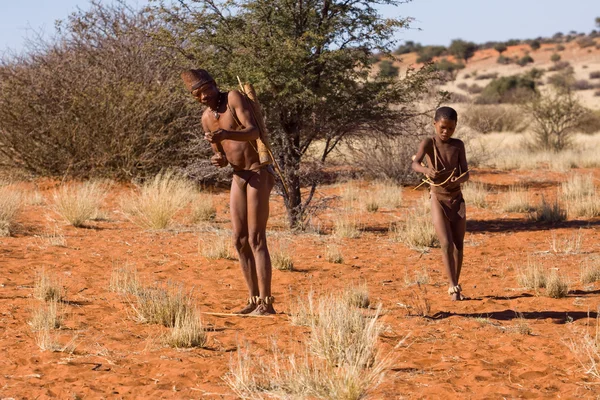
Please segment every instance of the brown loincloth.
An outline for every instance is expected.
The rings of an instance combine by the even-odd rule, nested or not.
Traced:
[[[465,203],[460,186],[452,188],[446,188],[439,186],[431,186],[430,196],[439,203],[443,211],[446,218],[452,222],[466,218],[466,210]]]
[[[255,176],[260,174],[261,170],[265,170],[269,173],[275,176],[273,169],[271,165],[264,165],[257,168],[250,170],[234,170],[233,175],[233,179],[240,188],[245,191],[251,179]]]

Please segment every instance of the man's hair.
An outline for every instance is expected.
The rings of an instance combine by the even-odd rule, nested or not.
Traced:
[[[442,119],[457,121],[458,118],[457,113],[453,108],[445,106],[441,107],[440,107],[435,111],[434,121],[438,121]]]

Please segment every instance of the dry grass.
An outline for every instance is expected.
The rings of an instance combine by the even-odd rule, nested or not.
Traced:
[[[66,292],[65,288],[64,288],[60,279],[54,275],[46,273],[45,269],[42,269],[37,272],[34,283],[34,290],[33,292],[34,298],[45,301],[55,301],[59,302],[64,299]]]
[[[524,188],[520,186],[510,186],[508,191],[504,195],[501,203],[501,207],[503,211],[508,212],[519,212],[521,213],[530,212],[532,208],[530,202],[529,195],[528,191]]]
[[[581,283],[586,284],[593,283],[600,280],[600,264],[597,259],[592,263],[589,262],[591,261],[587,261],[581,265],[580,270],[580,279]]]
[[[410,316],[429,317],[431,314],[431,304],[428,297],[427,292],[427,288],[424,286],[418,285],[416,289],[411,288],[411,296],[408,298],[406,308],[407,306],[408,315]]]
[[[361,233],[359,227],[360,225],[356,216],[347,211],[344,212],[338,213],[337,212],[333,219],[334,227],[334,235],[339,238],[359,238]]]
[[[381,382],[388,360],[382,359],[375,349],[382,327],[378,320],[380,307],[372,317],[365,317],[360,310],[350,305],[340,296],[328,295],[313,301],[311,296],[305,303],[309,305],[308,320],[311,331],[307,346],[302,352],[300,357],[284,355],[274,344],[271,357],[252,355],[249,349],[238,348],[237,356],[231,359],[229,372],[224,379],[240,399],[255,399],[267,397],[285,399],[300,398],[347,399],[362,399]]]
[[[306,296],[296,296],[294,300],[290,305],[290,320],[293,325],[300,326],[310,326],[312,320],[315,318],[314,313],[316,308],[315,304],[314,292],[310,291]]]
[[[572,218],[579,217],[592,218],[600,216],[600,197],[595,192],[594,195],[577,197],[566,201],[567,214]]]
[[[462,186],[463,195],[467,204],[472,204],[480,208],[486,208],[487,204],[486,198],[489,192],[487,188],[484,183],[478,182],[468,182]]]
[[[514,320],[516,321],[513,330],[517,333],[524,335],[531,335],[533,331],[526,319],[523,317],[522,313],[517,313],[517,318]]]
[[[61,217],[70,224],[76,227],[83,227],[84,223],[99,213],[99,208],[107,193],[105,185],[99,182],[93,181],[87,181],[79,184],[74,183],[63,185],[56,190],[53,195],[54,208]]]
[[[46,204],[45,203],[45,199],[37,189],[32,192],[26,197],[26,204],[33,206],[38,206]]]
[[[362,283],[348,286],[343,293],[343,297],[348,304],[355,307],[364,308],[368,308],[370,304],[369,293],[368,288],[366,282]]]
[[[60,328],[63,322],[63,318],[62,316],[64,312],[61,306],[61,303],[55,299],[52,299],[46,302],[40,303],[38,307],[32,312],[32,316],[29,322],[31,329],[35,332]]]
[[[406,287],[417,285],[419,286],[429,284],[430,280],[429,274],[426,268],[424,266],[419,270],[414,270],[412,278],[406,270],[405,272],[404,281]]]
[[[338,264],[342,264],[344,261],[343,255],[338,246],[336,245],[328,245],[327,248],[326,258],[328,262]]]
[[[35,341],[38,346],[42,351],[46,351],[66,353],[71,354],[75,351],[76,347],[76,341],[78,336],[74,336],[64,344],[61,344],[58,340],[56,335],[52,334],[49,329],[42,329],[44,330],[37,331],[35,335]]]
[[[121,266],[115,266],[113,262],[113,268],[111,274],[109,288],[110,291],[122,294],[126,294],[137,295],[143,287],[139,279],[136,268],[128,264],[127,263]]]
[[[22,196],[20,192],[7,186],[0,186],[0,237],[11,235],[14,227],[15,220],[22,207]]]
[[[596,316],[595,334],[590,334],[587,330],[580,336],[571,339],[568,345],[570,349],[576,356],[584,369],[585,373],[591,376],[597,380],[600,380],[600,316]],[[589,321],[587,325],[592,325]]]
[[[199,242],[199,250],[201,255],[208,259],[214,260],[221,259],[235,260],[236,258],[232,246],[231,235],[224,232],[217,232],[216,237],[210,238],[201,238]]]
[[[174,221],[175,215],[190,203],[196,194],[196,190],[191,182],[171,172],[166,172],[157,175],[152,179],[146,182],[122,200],[122,207],[124,211],[135,224],[145,229],[167,229],[171,227]]]
[[[560,238],[557,236],[555,231],[552,232],[551,250],[556,254],[579,254],[581,251],[583,240],[583,234],[581,229],[571,235],[564,236]]]
[[[135,297],[135,301],[132,305],[139,322],[153,324],[160,324],[167,327],[174,327],[177,319],[193,310],[191,294],[185,294],[182,284],[177,284],[169,282],[165,285],[155,285],[148,287],[141,287]]]
[[[546,201],[545,197],[542,196],[542,200],[540,204],[535,207],[534,211],[531,212],[530,217],[533,220],[537,222],[548,222],[553,223],[565,221],[567,217],[567,213],[557,198],[554,202],[550,203]]]
[[[588,196],[595,194],[595,186],[593,181],[594,177],[590,174],[585,175],[577,174],[571,174],[565,182],[561,183],[561,195],[566,199],[571,199]]]
[[[207,337],[198,311],[190,308],[181,313],[176,316],[174,324],[170,331],[164,339],[166,344],[172,347],[181,348],[204,347],[207,341]]]
[[[546,285],[546,295],[552,298],[561,298],[566,297],[569,291],[569,285],[567,279],[559,274],[557,271],[553,271],[548,278]]]
[[[271,252],[271,260],[273,268],[283,271],[293,271],[294,267],[294,263],[289,251],[287,250],[287,246],[282,246],[284,245],[279,244],[275,250]]]
[[[205,222],[212,221],[216,218],[217,213],[214,205],[213,196],[206,194],[199,194],[196,198],[192,204],[192,207],[190,219],[191,223],[196,224],[201,222]]]
[[[403,243],[410,248],[415,250],[422,251],[432,247],[436,247],[439,243],[437,237],[432,221],[429,199],[424,197],[417,203],[416,207],[410,210],[406,214],[405,222],[392,225],[391,232],[394,239]]]
[[[547,286],[548,278],[548,273],[546,269],[540,265],[529,260],[528,261],[527,266],[519,271],[517,278],[517,282],[523,287],[527,289],[531,289],[536,290],[540,288],[544,288]]]
[[[62,231],[62,230],[55,226],[49,231],[38,236],[40,242],[40,246],[67,247],[67,242],[65,236]]]
[[[368,190],[369,192],[367,206],[371,204],[379,208],[394,209],[398,208],[402,205],[403,197],[403,187],[392,181],[377,181],[370,186]]]

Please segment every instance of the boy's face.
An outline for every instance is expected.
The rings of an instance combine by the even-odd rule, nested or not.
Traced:
[[[201,86],[201,87],[197,89],[192,92],[192,96],[198,101],[202,104],[210,107],[214,109],[217,106],[219,98],[219,91],[214,83],[210,82]]]
[[[434,125],[436,132],[437,136],[444,142],[448,141],[453,135],[456,128],[457,121],[442,118],[438,121],[434,121]]]

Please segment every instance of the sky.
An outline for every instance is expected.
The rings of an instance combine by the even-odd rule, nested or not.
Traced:
[[[387,17],[409,16],[415,19],[411,29],[400,32],[398,38],[402,40],[410,40],[427,45],[433,44],[448,45],[452,39],[458,38],[479,43],[490,41],[505,41],[509,39],[531,39],[539,36],[548,37],[557,32],[567,33],[572,30],[588,33],[595,28],[595,18],[600,16],[600,0],[594,0],[439,0],[415,0],[397,7],[381,6],[381,14]],[[19,52],[23,50],[26,39],[35,37],[38,32],[48,37],[54,32],[54,22],[58,19],[64,19],[79,7],[85,10],[89,5],[89,0],[0,0],[0,52],[10,49]],[[147,3],[143,0],[127,0],[128,4],[140,6]]]

